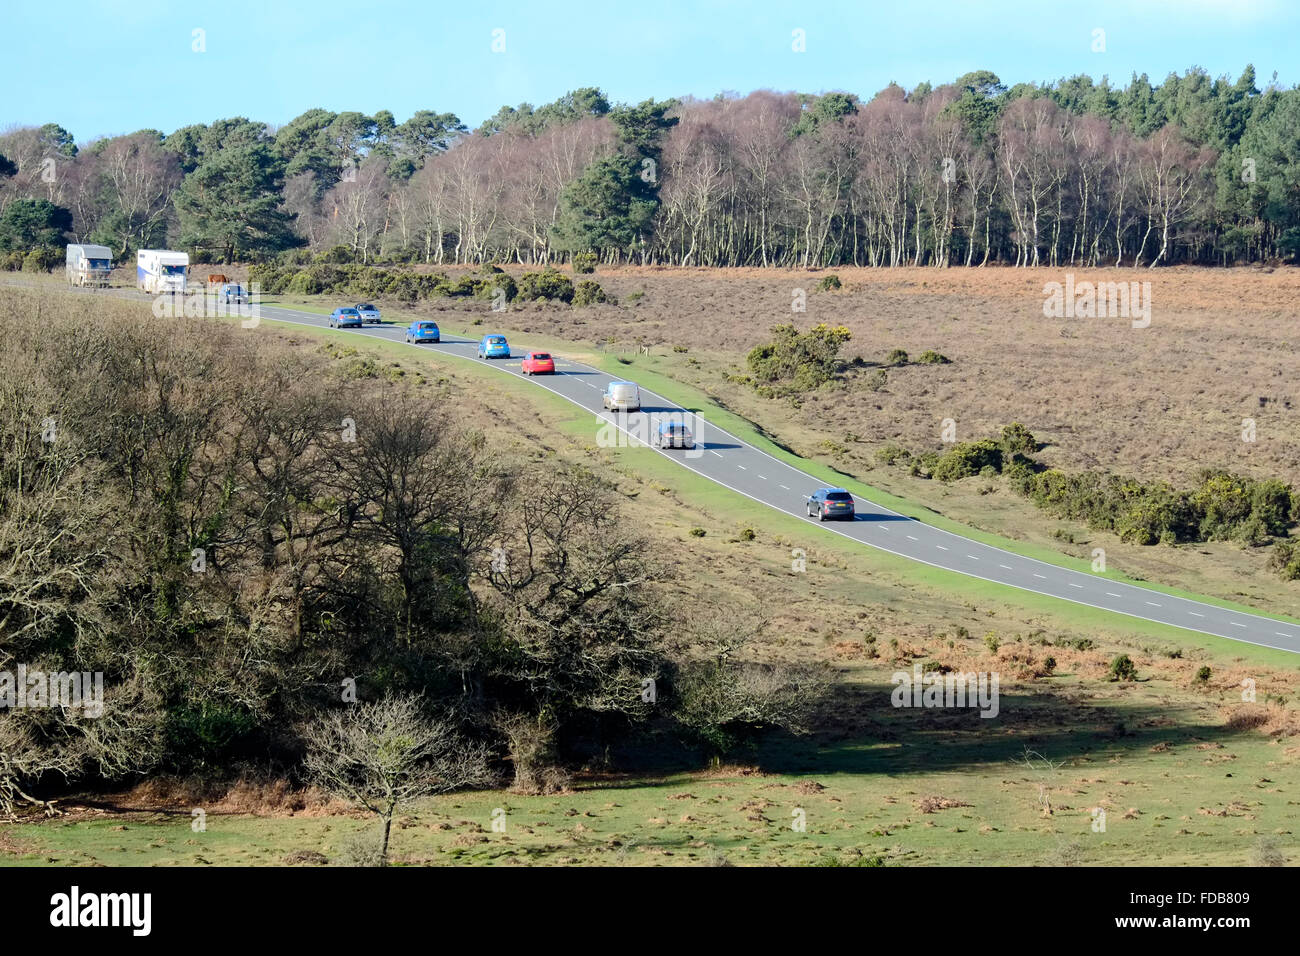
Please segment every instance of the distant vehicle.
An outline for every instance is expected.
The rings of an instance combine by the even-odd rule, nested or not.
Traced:
[[[66,251],[66,270],[69,284],[80,286],[107,286],[112,267],[112,254],[110,249],[101,245],[83,244],[69,244]]]
[[[355,308],[345,307],[336,309],[330,314],[329,323],[330,328],[362,327],[364,323],[360,314]]]
[[[653,446],[661,448],[676,448],[691,449],[695,447],[695,440],[690,430],[685,424],[677,422],[661,422],[651,436],[651,442]]]
[[[479,358],[487,359],[496,358],[511,358],[511,353],[506,338],[498,334],[488,334],[483,337],[477,346],[477,354]]]
[[[148,293],[184,293],[186,289],[186,276],[189,260],[187,253],[167,250],[139,250],[137,254],[137,287]]]
[[[225,283],[220,286],[217,292],[218,301],[227,304],[247,304],[249,301],[248,293],[238,283]]]
[[[206,279],[207,284],[209,288],[216,286],[218,287],[230,282],[229,278],[223,274],[209,274]]]
[[[440,329],[436,323],[428,320],[418,320],[412,322],[408,327],[405,334],[405,342],[410,343],[431,342],[436,343],[440,342]]]
[[[611,381],[607,385],[602,398],[604,408],[611,411],[615,410],[636,411],[640,409],[639,387],[634,383],[625,381]]]
[[[525,375],[555,373],[555,362],[548,352],[528,351],[521,364],[521,368]]]
[[[356,307],[357,312],[362,316],[363,323],[381,323],[381,314],[379,309],[371,304],[358,304]]]
[[[817,517],[821,522],[831,518],[842,518],[853,519],[855,515],[854,499],[850,493],[841,488],[820,488],[808,498],[807,509],[808,517]]]

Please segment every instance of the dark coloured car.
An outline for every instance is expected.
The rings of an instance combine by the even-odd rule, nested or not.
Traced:
[[[841,488],[820,488],[809,497],[807,504],[808,517],[816,517],[821,521],[836,518],[852,520],[855,516],[855,506],[852,494]]]

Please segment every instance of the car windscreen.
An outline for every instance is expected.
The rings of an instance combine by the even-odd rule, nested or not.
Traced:
[[[437,330],[437,326],[432,323],[421,323],[418,328],[422,331],[433,331]]]
[[[832,501],[852,501],[852,496],[846,492],[838,491],[840,492],[831,492],[826,495],[826,499]]]
[[[533,353],[532,358],[539,361],[545,361],[550,360],[551,357],[546,353]]]
[[[489,338],[488,343],[494,345],[498,345],[505,344],[505,337],[495,336]]]
[[[373,311],[375,306],[368,304],[362,304],[357,306],[357,310],[364,310]]]

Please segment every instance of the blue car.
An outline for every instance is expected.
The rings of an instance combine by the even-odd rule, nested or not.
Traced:
[[[356,308],[337,308],[330,314],[329,323],[330,328],[346,328],[350,327],[359,328],[363,327],[363,318]]]
[[[496,358],[511,358],[511,353],[506,339],[503,335],[495,334],[488,334],[483,337],[477,347],[477,354],[479,358],[487,359]]]
[[[440,342],[440,331],[437,323],[427,320],[418,320],[412,322],[406,330],[405,339],[406,343],[414,343],[429,342],[436,343]]]

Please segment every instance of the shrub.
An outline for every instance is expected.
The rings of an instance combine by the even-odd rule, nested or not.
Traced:
[[[886,364],[892,366],[902,366],[907,365],[909,361],[909,357],[907,352],[900,348],[894,348],[888,355],[886,359]]]
[[[696,537],[704,537],[706,533],[704,529],[699,527],[695,527],[689,530],[690,535]]]
[[[1017,454],[1028,457],[1038,451],[1038,444],[1034,437],[1029,431],[1026,426],[1018,422],[1003,427],[1000,443],[1003,453],[1008,459]]]
[[[985,647],[992,653],[996,653],[1000,647],[1000,643],[995,633],[990,632],[985,635],[984,640]],[[960,631],[964,629],[959,629],[959,637]]]
[[[892,465],[899,461],[905,461],[911,458],[910,452],[900,446],[893,444],[887,444],[876,452],[877,460],[883,464],[888,465]]]
[[[932,350],[926,350],[918,357],[917,362],[923,364],[950,364],[950,360],[939,352]]]
[[[1109,681],[1131,681],[1136,680],[1136,667],[1127,654],[1121,654],[1112,660],[1109,670]]]
[[[1279,541],[1275,544],[1268,563],[1269,570],[1274,570],[1285,580],[1295,580],[1300,579],[1300,549],[1297,542],[1289,539]]]
[[[837,274],[829,274],[820,279],[816,286],[816,291],[839,291],[842,287],[842,283]]]
[[[851,337],[851,332],[843,326],[833,328],[825,324],[819,324],[802,333],[792,324],[782,324],[772,328],[773,340],[752,349],[746,359],[758,382],[776,386],[775,393],[801,392],[813,389],[831,380],[841,367],[839,351]]]
[[[522,275],[518,284],[518,297],[521,301],[556,300],[567,303],[572,302],[575,292],[573,282],[566,276],[549,267],[537,272],[527,272]]]
[[[1212,674],[1211,667],[1202,665],[1198,670],[1195,676],[1195,682],[1202,684],[1206,684],[1210,679]]]
[[[723,656],[715,660],[686,662],[674,680],[677,707],[674,714],[682,730],[708,750],[716,760],[741,748],[752,746],[762,734],[779,729],[795,734],[805,733],[814,712],[826,697],[830,684],[830,670],[823,666],[740,663]]]
[[[250,284],[256,283],[263,294],[278,295],[284,293],[295,273],[292,269],[279,267],[270,263],[258,263],[249,268],[249,278]]]
[[[336,245],[316,255],[316,262],[320,263],[335,264],[347,264],[355,261],[355,256],[353,250],[346,246],[342,245]]]
[[[865,379],[865,384],[868,389],[873,392],[879,391],[887,385],[888,379],[887,373],[881,369],[876,369]]]
[[[506,302],[514,301],[518,295],[518,285],[510,275],[503,273],[495,276],[483,285],[482,293],[485,298],[492,299],[499,294],[503,294]]]
[[[289,294],[308,295],[321,294],[324,290],[316,277],[308,271],[302,271],[295,274],[287,285],[286,290]]]
[[[595,304],[611,302],[611,297],[607,295],[597,281],[583,280],[577,284],[572,297],[574,307],[583,307]]]
[[[595,252],[587,251],[574,253],[572,257],[572,263],[575,274],[591,274],[595,272],[598,261],[598,257]]]
[[[973,442],[955,444],[950,450],[941,456],[932,471],[933,478],[946,482],[980,474],[987,467],[992,469],[994,473],[1000,472],[1002,464],[1002,449],[990,439],[981,439]]]
[[[47,272],[56,267],[64,257],[60,251],[49,247],[37,247],[30,250],[23,259],[22,272]]]

